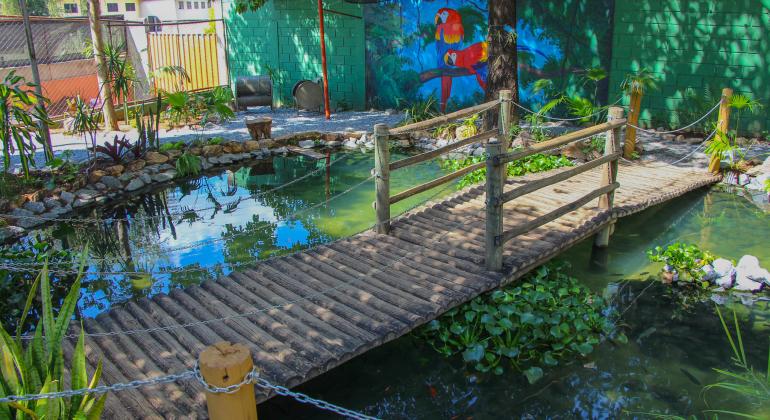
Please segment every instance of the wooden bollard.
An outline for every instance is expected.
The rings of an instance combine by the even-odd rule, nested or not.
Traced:
[[[220,342],[204,349],[199,356],[199,366],[202,377],[210,385],[222,388],[240,383],[253,370],[253,363],[250,349],[242,344],[232,344],[228,342]],[[215,393],[206,391],[206,396],[209,418],[213,420],[257,420],[257,409],[253,382],[242,386],[235,392],[231,394],[225,393]]]
[[[390,164],[389,159],[389,132],[388,127],[384,124],[377,124],[374,128],[375,158],[375,181],[376,195],[375,208],[377,221],[377,225],[374,230],[380,234],[388,234],[390,230],[390,187],[389,178]]]
[[[510,132],[512,101],[512,90],[503,90],[499,92],[500,107],[500,111],[498,123],[498,132],[502,140],[503,152],[507,151],[512,141],[510,137]]]
[[[719,111],[719,117],[717,125],[717,129],[718,131],[716,135],[720,135],[722,132],[725,136],[729,129],[729,123],[730,111],[729,100],[733,94],[733,90],[729,88],[723,88],[722,93]],[[714,174],[719,174],[721,165],[721,159],[717,156],[711,156],[709,163],[709,171]]]
[[[502,244],[498,239],[503,233],[503,210],[502,196],[506,173],[507,164],[496,164],[496,158],[500,156],[503,152],[503,144],[497,139],[492,138],[487,144],[486,150],[488,155],[487,159],[486,198],[486,223],[485,242],[486,252],[485,263],[487,270],[494,271],[501,271],[503,264],[503,251]]]
[[[636,128],[630,125],[638,126],[641,110],[641,104],[643,93],[640,89],[633,89],[630,94],[630,99],[628,121],[629,125],[626,130],[623,154],[624,158],[631,160],[636,149],[636,135],[637,131]]]

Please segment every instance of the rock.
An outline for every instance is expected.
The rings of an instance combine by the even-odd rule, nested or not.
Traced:
[[[261,149],[270,149],[276,146],[276,142],[274,140],[270,139],[263,139],[258,141],[259,144]]]
[[[135,172],[141,170],[146,166],[146,162],[142,159],[138,159],[131,162],[126,165],[126,169],[129,171]]]
[[[562,155],[567,158],[579,161],[585,161],[587,157],[577,144],[571,143],[562,150]]]
[[[466,125],[462,125],[457,127],[455,131],[455,136],[458,140],[462,140],[473,136],[477,134],[478,130],[475,126]]]
[[[176,172],[174,171],[170,171],[168,172],[158,173],[152,177],[152,181],[157,183],[166,182],[173,180],[176,176]]]
[[[66,191],[64,191],[60,193],[59,197],[63,204],[67,205],[72,204],[75,198],[75,195],[70,192]]]
[[[6,226],[1,228],[0,229],[0,242],[4,242],[11,239],[21,236],[25,233],[25,229],[17,226]]]
[[[23,208],[35,214],[39,214],[44,212],[46,209],[46,205],[42,202],[36,201],[32,201],[24,204]]]
[[[658,127],[656,130],[656,131],[661,132],[663,132],[667,130],[663,127]]]
[[[732,263],[728,260],[720,258],[714,261],[712,265],[717,277],[716,276],[715,282],[718,286],[726,288],[731,288],[735,280],[736,275],[736,271]]]
[[[125,168],[123,165],[114,165],[104,169],[104,170],[107,174],[111,176],[116,177],[120,175],[124,172]]]
[[[340,133],[326,133],[322,135],[322,139],[327,143],[329,142],[340,141],[343,139],[343,135]]]
[[[288,153],[288,149],[285,147],[281,147],[272,150],[273,154],[286,154]]]
[[[219,157],[219,160],[220,164],[224,164],[224,165],[233,163],[234,159],[234,155],[232,154],[224,154]]]
[[[410,140],[406,139],[401,139],[403,140],[398,140],[397,145],[402,148],[408,148],[412,146]]]
[[[135,178],[136,175],[133,173],[124,173],[118,177],[118,181],[119,180],[124,183],[129,181],[134,178]]]
[[[241,153],[244,151],[244,147],[241,143],[235,142],[228,142],[223,145],[223,152],[229,154],[234,154]]]
[[[356,144],[359,145],[363,145],[367,143],[368,142],[368,138],[367,134],[362,134],[361,137],[356,140]]]
[[[368,142],[364,144],[364,148],[367,150],[371,150],[375,147],[373,142]]]
[[[107,186],[103,183],[101,182],[97,182],[99,183],[94,184],[95,188],[99,191],[103,191],[107,190]]]
[[[389,108],[384,112],[388,115],[397,115],[401,113],[399,111],[392,108]]]
[[[169,160],[169,157],[164,154],[158,152],[150,151],[145,154],[144,159],[148,165],[160,164],[165,163]]]
[[[147,174],[152,175],[159,172],[160,165],[151,165],[146,167],[142,170],[142,172]]]
[[[116,177],[107,175],[107,176],[102,177],[101,182],[109,189],[118,189],[122,188],[122,183]]]
[[[689,137],[684,139],[684,142],[688,144],[692,144],[694,145],[702,143],[704,139],[703,138],[695,137]]]
[[[10,213],[10,215],[18,219],[18,220],[22,220],[36,216],[34,215],[36,214],[29,210],[21,208],[14,208]]]
[[[169,157],[170,160],[174,160],[180,157],[183,153],[181,150],[172,149],[172,150],[165,151],[164,154]]]
[[[201,169],[205,171],[213,167],[213,165],[206,159],[201,159]]]
[[[334,148],[339,147],[342,143],[341,141],[333,140],[331,141],[326,141],[325,146],[330,148]]]
[[[718,275],[714,269],[710,264],[708,264],[701,267],[701,271],[704,273],[702,278],[703,280],[712,282],[717,279]]]
[[[676,136],[675,141],[680,142],[684,141],[685,140],[685,136],[681,134]]]
[[[145,173],[141,173],[138,178],[139,179],[145,184],[148,184],[152,182],[151,176],[149,174]]]
[[[208,145],[203,147],[203,151],[202,152],[203,156],[208,157],[221,155],[223,151],[223,147],[220,145]]]
[[[170,170],[174,170],[176,169],[175,166],[169,165],[171,164],[165,163],[167,164],[162,164],[158,166],[157,167],[157,172],[166,172]]]
[[[298,142],[299,147],[306,149],[310,149],[316,147],[316,142],[313,140],[303,140]]]
[[[358,147],[357,144],[357,140],[353,138],[351,138],[349,139],[343,143],[343,147],[347,149],[355,149]]]
[[[765,187],[768,181],[770,181],[770,172],[762,174],[754,178],[752,178],[750,183],[746,185],[747,188],[754,190],[765,191]]]
[[[210,165],[215,166],[213,165],[218,165],[220,164],[220,160],[219,157],[215,156],[212,156],[206,159],[206,160]]]
[[[51,197],[44,199],[43,202],[46,208],[48,209],[59,208],[61,205],[60,201],[55,198],[49,198]]]
[[[752,180],[750,176],[746,174],[739,174],[738,177],[737,183],[741,186],[745,186],[751,183],[751,179]]]
[[[479,148],[474,149],[472,153],[473,156],[484,156],[484,155],[486,152],[484,148],[483,147],[479,147]]]
[[[83,207],[88,205],[92,203],[94,199],[86,199],[76,198],[72,205],[75,208]]]
[[[98,192],[92,189],[84,188],[75,192],[76,197],[81,199],[84,200],[91,200],[98,195]]]
[[[251,152],[261,150],[262,148],[259,141],[249,140],[244,143],[244,148],[246,152]]]
[[[447,146],[449,143],[449,141],[445,139],[439,139],[441,140],[437,140],[435,143],[436,148],[441,148]]]
[[[670,134],[664,134],[661,136],[664,141],[675,141],[676,137],[676,135],[674,134],[668,133]]]
[[[145,183],[139,178],[135,178],[126,186],[126,190],[129,191],[134,191],[144,187]]]
[[[107,172],[103,170],[93,170],[88,174],[88,178],[87,178],[89,183],[94,184],[100,181],[103,176],[107,175]]]
[[[770,272],[767,270],[760,267],[759,261],[756,256],[746,255],[740,259],[736,268],[736,276],[738,283],[743,279],[757,283],[764,283],[770,285]]]
[[[742,147],[748,146],[753,143],[752,142],[752,141],[747,138],[743,137],[737,137],[735,140],[735,144],[739,146],[744,146]]]

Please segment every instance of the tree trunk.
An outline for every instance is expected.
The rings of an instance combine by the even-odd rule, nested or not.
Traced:
[[[517,19],[516,0],[489,0],[488,67],[488,76],[486,94],[487,101],[497,99],[499,90],[510,89],[513,94],[513,101],[519,102],[517,44],[516,29]],[[489,129],[497,123],[498,116],[496,112],[488,112],[484,120],[485,129]],[[512,114],[512,124],[518,124],[518,114],[514,106]]]
[[[108,74],[106,60],[104,54],[104,49],[100,19],[101,17],[99,0],[89,0],[89,20],[91,31],[94,56],[95,56],[97,71],[97,77],[100,89],[100,94],[103,104],[103,111],[105,127],[107,130],[118,131],[118,123],[112,98],[112,90]]]

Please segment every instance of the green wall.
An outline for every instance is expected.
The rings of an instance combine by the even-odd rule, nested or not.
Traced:
[[[729,0],[707,1],[667,0],[640,0],[634,1],[616,0],[611,76],[611,101],[618,97],[620,84],[627,73],[646,67],[654,71],[661,81],[659,90],[649,93],[643,102],[642,119],[652,125],[679,125],[691,121],[717,101],[723,87],[733,88],[736,93],[743,93],[761,101],[765,107],[757,115],[749,116],[743,112],[741,126],[756,134],[768,129],[770,122],[768,110],[770,95],[770,45],[767,40],[770,35],[770,0]]]
[[[297,81],[305,79],[316,80],[322,77],[317,3],[309,0],[271,0],[256,12],[247,12],[241,15],[235,12],[233,2],[229,3],[230,9],[224,13],[228,28],[228,54],[231,77],[258,75],[272,75],[274,85],[276,106],[293,106],[291,90]],[[326,0],[325,8],[350,15],[326,12],[325,22],[331,105],[333,111],[340,108],[362,110],[365,102],[365,82],[364,21],[352,16],[362,16],[362,6],[338,0]]]

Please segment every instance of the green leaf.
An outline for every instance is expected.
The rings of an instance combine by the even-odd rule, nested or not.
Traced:
[[[478,362],[484,357],[485,351],[484,347],[481,344],[477,343],[471,346],[462,353],[463,360],[467,362]]]
[[[82,322],[80,332],[71,363],[71,389],[82,389],[86,388],[88,381],[86,366],[84,346],[84,335],[82,326]],[[71,400],[71,407],[75,410],[80,407],[83,396],[79,395],[80,396],[73,396]]]
[[[465,327],[460,324],[456,322],[450,326],[449,330],[454,334],[459,335],[463,333],[465,331]]]
[[[558,365],[558,361],[554,358],[550,352],[546,352],[543,357],[543,361],[546,365],[550,366],[554,366]]]
[[[530,384],[533,384],[537,382],[542,378],[544,374],[542,369],[539,367],[532,367],[524,371],[524,373],[527,379]]]
[[[582,343],[577,345],[576,349],[581,353],[581,355],[585,356],[589,354],[593,351],[593,346],[590,344],[586,343]]]

